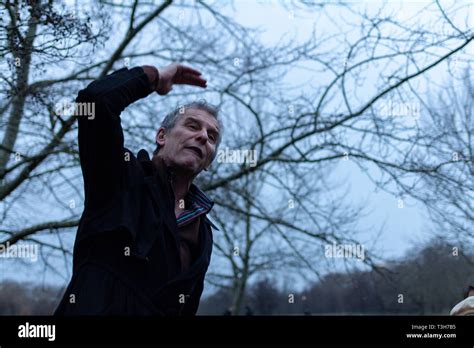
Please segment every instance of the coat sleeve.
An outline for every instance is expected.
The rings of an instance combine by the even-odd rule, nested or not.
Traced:
[[[78,130],[80,162],[84,180],[85,202],[85,210],[94,210],[103,208],[122,187],[122,177],[125,169],[124,140],[123,131],[121,126],[120,115],[125,108],[134,102],[149,95],[152,91],[148,79],[141,66],[131,69],[124,68],[91,83],[84,89],[80,91],[76,100],[77,105],[88,105],[82,103],[90,103],[88,110],[93,110],[92,116],[83,116],[77,115],[78,121]]]

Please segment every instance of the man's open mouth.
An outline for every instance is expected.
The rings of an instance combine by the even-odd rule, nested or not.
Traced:
[[[200,158],[202,158],[202,153],[201,149],[200,149],[196,147],[188,147],[186,148],[192,151]]]

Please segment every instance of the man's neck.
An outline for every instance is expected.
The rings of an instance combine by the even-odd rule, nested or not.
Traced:
[[[175,200],[178,204],[182,199],[183,203],[185,198],[189,190],[189,188],[192,182],[193,181],[184,176],[177,174],[173,171],[172,170],[169,174],[171,179],[171,184],[175,198]]]
[[[175,200],[175,211],[181,211],[185,209],[179,209],[184,205],[184,201],[187,194],[194,178],[194,177],[188,175],[180,171],[175,168],[169,167],[163,159],[155,155],[152,159],[153,164],[157,167],[160,166],[160,161],[162,161],[166,168],[163,169],[167,170],[167,175],[171,184]]]

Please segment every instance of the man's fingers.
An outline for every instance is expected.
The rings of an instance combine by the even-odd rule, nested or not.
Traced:
[[[198,86],[202,87],[206,87],[207,81],[203,78],[199,76],[190,74],[186,74],[186,75],[180,77],[176,79],[175,84],[185,84]]]
[[[207,87],[207,81],[205,80],[191,79],[183,80],[183,81],[176,84],[181,84],[192,85],[202,87]]]
[[[207,81],[203,78],[201,72],[195,69],[188,66],[182,65],[177,63],[173,63],[162,71],[160,74],[160,84],[165,86],[169,83],[170,85],[177,84],[183,84],[196,86],[204,88],[208,87],[207,86]],[[162,93],[167,88],[161,88]]]
[[[182,65],[180,66],[181,70],[181,73],[184,75],[188,74],[195,75],[201,75],[201,72],[197,70],[187,66]]]

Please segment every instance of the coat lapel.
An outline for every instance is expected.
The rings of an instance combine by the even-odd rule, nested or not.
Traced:
[[[202,244],[200,255],[197,260],[192,264],[190,268],[171,279],[164,284],[152,294],[152,301],[160,307],[159,304],[164,305],[175,302],[177,298],[177,294],[188,294],[193,287],[189,284],[193,284],[199,276],[205,274],[209,266],[212,250],[212,236],[209,225],[205,222],[205,215],[200,217],[204,217],[201,221],[200,228],[200,240]]]
[[[152,163],[146,150],[142,149],[138,152],[137,157],[143,169],[145,175],[144,179],[156,209],[160,212],[160,217],[171,234],[175,242],[178,253],[179,253],[179,242],[177,234],[177,225],[173,207],[173,205],[169,203],[173,201],[173,197],[170,197],[170,193],[168,189],[159,174],[157,170]]]
[[[178,228],[174,212],[174,205],[169,203],[175,201],[164,177],[158,171],[150,160],[147,151],[143,149],[136,155],[141,164],[145,174],[145,180],[154,203],[157,208],[163,208],[163,212],[161,217],[175,241],[178,255],[179,255],[179,245]],[[187,271],[180,273],[180,275],[167,282],[160,290],[168,287],[171,283],[180,282],[196,277],[200,273],[206,270],[209,265],[212,251],[212,234],[211,226],[218,230],[205,214],[200,217],[201,220],[199,229],[200,231],[200,242],[201,248],[199,256]]]

